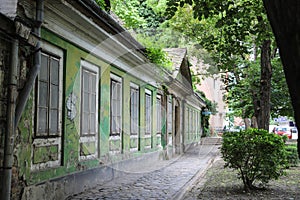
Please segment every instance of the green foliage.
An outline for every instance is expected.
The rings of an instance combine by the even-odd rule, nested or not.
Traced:
[[[284,116],[293,117],[294,115],[293,109],[292,107],[290,95],[286,81],[285,76],[280,58],[275,58],[277,59],[273,59],[272,63],[273,69],[272,73],[273,73],[272,78],[272,82],[271,101],[270,103],[271,107],[271,113],[272,117]]]
[[[161,44],[157,43],[154,39],[154,38],[146,36],[142,34],[137,35],[137,39],[140,43],[146,47],[146,53],[149,60],[154,63],[161,67],[162,67],[170,71],[172,70],[172,64],[171,60],[167,57],[167,53],[163,51]]]
[[[232,168],[238,170],[238,176],[243,180],[244,186],[246,190],[258,188],[254,185],[255,180],[259,182],[264,186],[272,179],[277,179],[284,174],[283,170],[287,164],[285,145],[283,139],[278,135],[269,133],[265,130],[259,129],[249,129],[239,132],[227,132],[223,134],[223,141],[221,149],[221,153],[223,158],[225,162],[225,167]]]
[[[295,145],[286,145],[285,150],[286,148],[287,154],[287,158],[289,166],[292,167],[297,166],[299,163],[299,158],[297,150],[297,146]]]
[[[209,120],[210,116],[204,115],[202,113],[201,118],[201,123],[203,128],[203,132],[201,137],[206,137],[210,136],[209,124]],[[204,112],[204,110],[201,111]]]
[[[244,118],[251,118],[254,113],[254,107],[253,102],[255,97],[259,95],[260,78],[260,66],[258,62],[246,62],[241,66],[236,68],[233,74],[229,73],[227,79],[227,89],[228,93],[227,96],[227,100],[228,104],[233,111],[231,114],[234,116],[238,116]]]
[[[201,84],[201,80],[199,76],[197,74],[196,76],[193,70],[191,70],[192,84],[193,90],[196,91],[197,91],[197,87],[196,86]]]
[[[106,10],[107,4],[106,6],[105,0],[95,0],[96,3],[104,10]]]
[[[154,11],[152,7],[148,6],[147,1],[135,0],[129,0],[127,1],[119,0],[112,1],[112,10],[125,24],[125,28],[133,30],[137,33],[137,39],[141,44],[145,46],[146,54],[149,60],[153,63],[168,70],[171,70],[172,64],[163,50],[163,46],[158,42],[153,32],[160,24],[163,20],[162,16]]]
[[[236,75],[232,74],[228,74],[227,79],[228,82],[227,87],[228,94],[227,95],[227,100],[228,104],[233,111],[231,115],[240,117],[245,118],[251,118],[254,113],[254,108],[253,104],[254,98],[258,99],[260,92],[260,63],[257,59],[257,61],[246,62],[240,67],[236,67],[235,72]],[[282,116],[293,116],[293,111],[290,99],[290,95],[288,89],[285,78],[282,65],[279,58],[277,58],[272,60],[273,66],[272,73],[273,73],[271,81],[272,81],[271,100],[270,104],[271,106],[271,116],[275,117]]]
[[[211,112],[212,115],[215,115],[217,112],[217,103],[215,102],[213,102],[206,98],[205,94],[201,91],[196,90],[195,92],[201,96],[205,101],[206,107],[202,108],[202,112],[206,112],[207,111]],[[201,123],[203,128],[203,132],[202,137],[205,137],[210,136],[209,123],[210,115],[207,115],[201,114]]]
[[[129,29],[136,29],[140,28],[145,27],[147,23],[145,19],[141,16],[139,14],[139,9],[141,5],[139,0],[129,0],[125,1],[121,0],[112,0],[111,3],[111,8],[114,13],[125,23],[125,27]]]
[[[209,52],[220,71],[221,72],[227,72],[231,80],[225,80],[229,84],[228,91],[235,89],[228,98],[231,107],[239,107],[234,114],[236,116],[243,116],[252,117],[253,114],[258,119],[263,118],[262,113],[269,113],[269,108],[263,105],[270,100],[264,94],[271,92],[269,88],[266,88],[264,83],[268,83],[271,81],[270,76],[266,76],[266,73],[259,73],[266,71],[266,65],[261,65],[259,61],[263,56],[265,60],[273,59],[268,55],[262,54],[261,47],[267,41],[275,41],[263,6],[263,2],[259,0],[230,0],[226,1],[214,0],[209,1],[205,0],[168,0],[166,14],[170,21],[180,13],[182,9],[188,5],[192,7],[193,13],[193,17],[199,21],[198,24],[203,26],[204,30],[200,32],[202,26],[198,26],[197,29],[190,28],[189,32],[195,32],[198,36],[196,37],[199,44]],[[250,69],[242,70],[246,66],[258,68],[258,73],[253,71],[254,77],[247,74]],[[254,82],[253,77],[261,79]],[[243,82],[240,83],[240,78],[243,78]]]

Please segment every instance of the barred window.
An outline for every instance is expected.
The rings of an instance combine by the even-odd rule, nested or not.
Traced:
[[[161,95],[157,95],[156,108],[156,113],[157,125],[156,123],[157,127],[157,134],[161,134],[162,124],[162,110],[161,99]]]
[[[130,91],[130,131],[131,135],[138,135],[139,129],[139,90],[137,85],[135,85],[131,84]]]
[[[37,95],[37,128],[35,135],[37,137],[49,137],[58,136],[60,127],[59,126],[59,114],[60,109],[59,104],[60,106],[59,97],[60,86],[59,70],[60,66],[59,62],[59,58],[53,56],[42,52],[41,59],[41,68],[38,76],[37,87],[38,90]]]
[[[111,79],[111,130],[110,135],[114,136],[118,135],[119,136],[121,135],[122,127],[122,81],[120,77],[114,76]]]
[[[167,110],[168,114],[167,117],[168,129],[167,127],[168,133],[172,133],[173,127],[172,127],[173,125],[172,120],[173,122],[173,117],[172,102],[172,98],[170,95],[168,98],[167,106]]]
[[[91,63],[85,61],[81,61],[81,68],[82,66],[81,75],[81,119],[80,144],[80,159],[85,159],[96,158],[98,154],[98,105],[99,93],[98,89],[99,79],[99,68]]]
[[[147,90],[146,89],[145,100],[145,133],[146,135],[150,135],[152,130],[152,116],[151,118],[152,114],[151,112],[152,102],[152,95],[151,91]]]
[[[31,163],[31,170],[35,171],[59,166],[61,165],[62,152],[61,149],[61,140],[62,132],[61,134],[62,120],[62,97],[63,75],[63,59],[64,55],[62,50],[45,42],[44,41],[41,45],[44,52],[41,53],[41,61],[40,70],[36,79],[35,96],[35,107],[34,131],[31,155],[32,156]]]
[[[82,72],[82,84],[81,89],[82,99],[81,116],[82,114],[81,125],[81,135],[95,135],[96,133],[97,122],[96,121],[97,111],[96,106],[97,108],[97,89],[96,91],[97,85],[97,73],[94,72],[87,69],[83,69]]]

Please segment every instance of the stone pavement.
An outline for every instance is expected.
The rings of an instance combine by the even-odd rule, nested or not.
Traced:
[[[99,199],[135,199],[133,200],[142,199],[151,199],[155,200],[162,199],[181,199],[186,191],[190,188],[194,181],[204,174],[206,170],[216,158],[220,155],[219,150],[220,145],[216,145],[208,144],[210,145],[201,144],[189,148],[186,153],[170,160],[163,160],[152,163],[148,166],[140,168],[137,166],[134,170],[128,171],[122,176],[114,179],[111,181],[98,185],[94,188],[85,191],[79,194],[76,194],[68,197],[67,200],[73,200],[86,199],[90,200]]]

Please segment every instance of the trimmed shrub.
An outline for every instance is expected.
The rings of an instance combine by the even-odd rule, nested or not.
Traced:
[[[286,153],[285,148],[285,144],[282,138],[278,135],[269,133],[265,130],[259,129],[248,129],[243,131],[237,132],[227,132],[223,134],[223,142],[221,148],[221,153],[223,158],[225,162],[225,167],[236,169],[238,172],[238,177],[242,179],[245,189],[245,190],[258,189],[253,183],[258,182],[260,186],[264,186],[272,179],[277,179],[284,174],[284,170],[287,165]]]
[[[286,145],[285,150],[286,148],[287,155],[288,167],[293,167],[298,165],[299,161],[298,153],[297,150],[297,146],[295,145]]]

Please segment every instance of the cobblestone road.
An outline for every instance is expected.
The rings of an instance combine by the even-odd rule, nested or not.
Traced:
[[[134,173],[127,173],[123,176],[103,184],[99,185],[92,189],[86,190],[85,192],[68,197],[67,200],[75,200],[84,199],[88,200],[99,199],[135,199],[133,200],[142,199],[156,199],[154,200],[163,199],[180,199],[186,190],[192,184],[195,179],[205,172],[205,171],[210,165],[214,158],[219,155],[218,145],[199,145],[189,149],[186,153],[176,158],[166,161],[159,161],[150,166],[139,170],[136,169]]]

